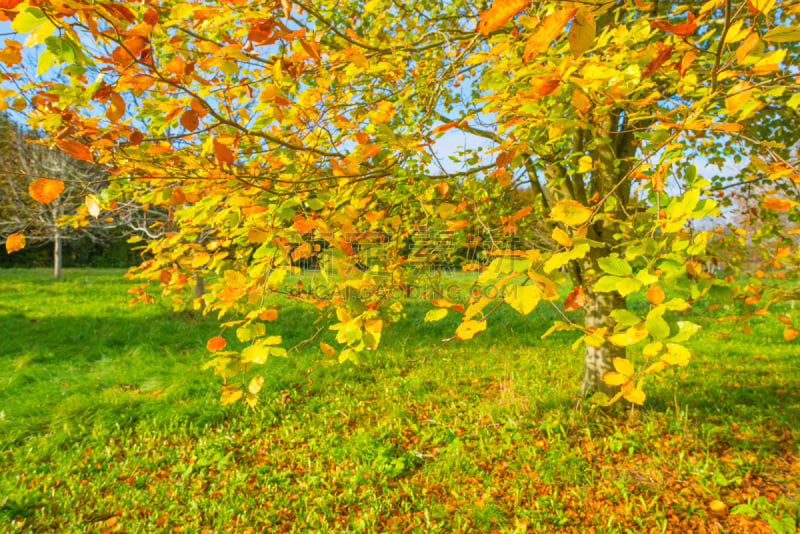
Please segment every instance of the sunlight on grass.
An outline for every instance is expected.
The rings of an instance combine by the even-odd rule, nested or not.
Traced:
[[[691,364],[648,384],[648,404],[633,417],[573,410],[581,369],[581,353],[569,350],[575,335],[561,333],[539,339],[556,312],[543,307],[525,319],[512,310],[501,310],[487,332],[470,342],[450,344],[423,363],[413,363],[455,327],[455,317],[423,326],[422,319],[429,306],[418,301],[407,302],[405,320],[386,332],[381,346],[364,366],[315,367],[321,355],[315,346],[289,358],[267,362],[261,404],[254,410],[219,405],[217,379],[198,369],[206,355],[205,341],[220,332],[215,320],[174,312],[165,303],[128,307],[127,283],[117,271],[68,271],[64,282],[52,282],[45,271],[0,271],[0,356],[5,364],[0,372],[0,522],[22,531],[100,530],[142,532],[173,530],[320,532],[338,531],[499,532],[794,532],[798,521],[800,465],[800,376],[798,347],[783,341],[777,321],[757,318],[750,337],[726,329],[706,313],[691,319],[704,325]],[[293,320],[282,332],[289,346],[303,339],[305,310],[285,302],[284,313]],[[709,507],[717,499],[726,505],[724,514]]]

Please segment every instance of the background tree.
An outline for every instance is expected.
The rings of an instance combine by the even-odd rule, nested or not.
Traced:
[[[279,315],[263,303],[266,292],[286,290],[285,276],[300,258],[316,255],[325,274],[326,297],[304,294],[332,332],[321,348],[331,359],[358,361],[363,351],[379,345],[381,329],[395,321],[403,305],[380,289],[415,275],[405,244],[421,227],[472,247],[478,237],[489,259],[464,303],[433,297],[429,321],[459,312],[462,323],[448,341],[465,341],[485,330],[493,312],[505,303],[526,316],[542,301],[562,314],[554,329],[579,329],[586,346],[582,393],[604,404],[622,397],[635,404],[645,400],[642,382],[670,365],[687,365],[691,355],[682,343],[698,329],[678,314],[704,297],[741,298],[750,313],[767,313],[770,303],[794,295],[783,286],[716,278],[702,268],[718,233],[692,229],[692,221],[720,215],[717,199],[728,178],[699,176],[697,166],[737,158],[750,160],[746,172],[786,192],[795,190],[800,175],[788,161],[788,148],[767,133],[793,115],[799,29],[795,2],[714,0],[704,3],[622,1],[572,2],[496,1],[483,12],[470,2],[398,4],[374,0],[365,4],[332,2],[221,3],[213,6],[166,1],[157,6],[111,3],[33,7],[12,2],[5,14],[30,43],[45,43],[37,69],[64,68],[71,84],[33,83],[24,89],[33,105],[31,123],[60,134],[54,142],[75,156],[108,165],[115,178],[109,198],[133,198],[145,205],[170,207],[177,230],[149,243],[151,257],[136,273],[169,289],[181,290],[199,268],[209,274],[207,310],[237,317],[237,338],[251,345],[241,351],[227,350],[224,337],[210,339],[211,365],[222,377],[242,377],[223,388],[223,402],[255,401],[261,382],[254,370],[271,356],[286,355],[279,336],[267,334],[267,325]],[[452,129],[481,141],[477,148],[464,147],[457,156],[459,171],[444,165],[435,140]],[[763,197],[752,195],[767,210],[797,211],[792,197]],[[778,263],[783,275],[794,277],[798,250],[792,248]],[[543,223],[557,248],[530,246]],[[380,269],[363,269],[363,250],[380,251]],[[627,298],[642,294],[650,303],[648,310],[629,310]],[[573,288],[563,305],[556,288],[567,281]],[[530,196],[508,194],[522,182],[530,188]],[[429,247],[432,261],[442,254]]]

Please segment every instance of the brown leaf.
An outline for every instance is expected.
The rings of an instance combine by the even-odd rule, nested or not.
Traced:
[[[197,114],[193,109],[189,108],[181,115],[180,120],[180,124],[188,131],[192,131],[196,130],[199,125],[199,120]]]
[[[213,144],[214,151],[217,161],[220,166],[224,164],[232,165],[234,160],[233,154],[228,146],[215,140],[214,139]]]

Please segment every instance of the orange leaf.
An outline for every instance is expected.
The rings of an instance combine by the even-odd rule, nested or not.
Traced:
[[[654,285],[646,291],[646,296],[651,303],[655,305],[659,305],[663,302],[665,298],[665,294],[663,290],[658,286]]]
[[[189,108],[181,115],[180,119],[180,123],[186,130],[191,131],[196,130],[199,124],[199,120],[197,114],[193,109]]]
[[[92,162],[94,161],[91,153],[88,147],[77,141],[66,139],[62,139],[60,140],[56,140],[56,144],[69,155],[82,160]]]
[[[224,348],[227,344],[226,340],[220,336],[215,336],[208,340],[206,347],[211,352],[215,352],[220,350]]]
[[[755,47],[759,43],[760,39],[757,33],[753,32],[748,36],[736,50],[736,55],[738,63],[741,64],[743,63],[748,55]]]
[[[786,341],[791,341],[798,337],[799,332],[798,331],[798,330],[792,327],[788,327],[783,331],[783,335]]]
[[[581,90],[576,88],[572,94],[572,102],[576,109],[580,112],[585,114],[589,110],[591,106],[591,102],[587,95]]]
[[[525,44],[523,55],[523,60],[528,61],[536,57],[546,49],[556,39],[563,28],[573,17],[578,10],[575,8],[557,11],[545,17]]]
[[[490,8],[484,11],[480,15],[480,20],[476,30],[485,35],[489,34],[490,32],[503,26],[514,16],[525,8],[529,4],[530,0],[495,0]]]
[[[566,311],[572,311],[577,310],[581,308],[585,305],[585,295],[584,290],[580,287],[576,287],[569,293],[565,300],[564,306]]]
[[[179,55],[175,55],[164,67],[166,71],[176,75],[184,73],[185,64],[184,60]]]
[[[364,146],[363,151],[363,157],[368,158],[377,155],[381,149],[381,145],[377,144],[373,144]]]
[[[275,321],[278,316],[277,310],[268,309],[263,311],[259,314],[259,318],[264,321]]]
[[[22,44],[13,40],[6,39],[4,42],[7,48],[0,50],[0,60],[9,67],[19,64],[22,60],[21,52]]]
[[[234,160],[233,154],[230,149],[226,145],[214,140],[213,143],[213,147],[218,164],[221,166],[224,164],[232,165]]]
[[[680,76],[683,77],[690,66],[698,54],[698,52],[694,50],[688,50],[682,57],[679,62],[675,66],[678,71]]]
[[[5,244],[6,248],[8,254],[23,249],[25,245],[25,239],[24,235],[20,232],[11,234],[7,237]]]
[[[656,28],[669,33],[684,37],[691,35],[697,29],[697,25],[694,21],[695,16],[691,13],[687,13],[687,22],[674,25],[667,21],[650,21],[651,28]]]
[[[44,204],[48,204],[57,198],[63,191],[65,186],[63,181],[55,179],[44,178],[40,178],[29,184],[28,191],[31,197]]]
[[[765,199],[762,205],[765,209],[769,209],[781,211],[785,211],[789,210],[792,206],[797,204],[789,200],[775,197],[772,197]]]
[[[647,78],[657,71],[671,56],[673,52],[674,46],[665,46],[660,43],[658,43],[660,50],[658,54],[644,69],[642,75],[643,78]]]
[[[112,123],[116,123],[123,117],[126,110],[126,104],[123,98],[118,93],[112,92],[110,98],[110,103],[106,111],[106,115]]]

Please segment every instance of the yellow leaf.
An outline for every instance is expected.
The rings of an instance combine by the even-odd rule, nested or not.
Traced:
[[[666,344],[667,354],[662,356],[661,360],[671,365],[687,366],[689,361],[691,358],[691,353],[684,346],[671,343]]]
[[[635,387],[623,393],[623,397],[630,402],[634,404],[643,404],[646,398],[646,394],[639,388]]]
[[[254,395],[258,394],[264,383],[264,378],[261,376],[256,376],[251,379],[248,388],[249,392]]]
[[[252,344],[241,351],[241,361],[244,363],[249,363],[262,364],[266,362],[269,355],[269,349],[261,344]]]
[[[573,226],[578,226],[588,221],[592,214],[592,210],[574,200],[561,200],[552,208],[550,215],[553,220],[559,222]]]
[[[572,247],[572,239],[564,231],[557,227],[552,231],[552,237],[554,241],[561,245],[565,247]]]
[[[230,390],[227,389],[222,392],[221,403],[224,405],[232,404],[241,398],[244,392],[240,389]]]
[[[429,310],[426,314],[424,318],[424,322],[433,322],[438,321],[442,319],[446,316],[448,312],[447,308],[437,308],[435,309]]]
[[[607,384],[613,386],[619,386],[625,384],[631,380],[627,377],[617,372],[608,372],[603,375],[602,380]]]
[[[654,373],[659,372],[667,366],[666,362],[660,360],[653,363],[646,368],[644,372],[647,373]]]
[[[536,285],[532,284],[523,286],[517,285],[512,285],[507,287],[504,293],[504,300],[513,308],[523,315],[528,315],[536,306],[541,298],[541,289]]]
[[[486,321],[479,321],[469,320],[460,324],[456,331],[456,335],[459,339],[464,340],[472,339],[477,334],[485,330],[486,328]]]
[[[628,359],[624,358],[614,358],[612,363],[616,371],[622,375],[629,377],[633,377],[634,373],[634,366]]]
[[[192,256],[191,265],[196,268],[200,267],[206,264],[210,259],[210,255],[205,252],[197,252]]]
[[[6,248],[8,254],[23,249],[25,245],[25,239],[24,235],[20,232],[11,234],[7,237],[5,244]]]
[[[330,356],[334,356],[335,354],[335,349],[329,345],[323,342],[320,342],[320,348],[325,355]]]
[[[265,242],[268,236],[267,232],[264,231],[258,228],[250,228],[248,232],[248,242],[256,244],[260,244]]]
[[[55,200],[63,192],[65,185],[63,181],[55,179],[41,178],[30,183],[28,189],[29,195],[40,203],[47,204]]]
[[[596,34],[596,27],[594,15],[590,9],[580,9],[577,13],[570,29],[569,38],[569,44],[572,54],[577,58],[593,45]]]
[[[640,326],[633,326],[625,331],[613,335],[608,338],[610,342],[619,347],[626,347],[631,345],[635,345],[647,337],[648,333],[646,329]]]
[[[766,15],[772,8],[777,0],[750,0],[750,2],[754,8],[758,10],[761,13]]]
[[[87,195],[85,198],[85,204],[89,214],[96,218],[100,215],[100,207],[98,202],[93,195]]]
[[[245,279],[244,275],[240,272],[235,270],[225,270],[224,273],[224,278],[227,284],[231,287],[236,288],[242,288],[245,284]]]
[[[725,106],[729,113],[733,113],[740,109],[750,98],[752,94],[752,90],[747,88],[751,86],[746,82],[741,82],[732,88],[728,93],[725,100]]]
[[[466,310],[463,317],[465,321],[470,320],[483,310],[492,300],[486,297],[482,297],[481,299],[476,302],[472,303]]]
[[[578,173],[585,173],[589,171],[593,168],[593,160],[591,156],[585,155],[580,158],[578,162],[579,164]]]

